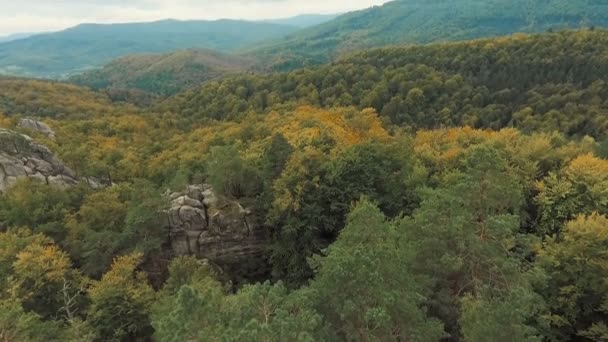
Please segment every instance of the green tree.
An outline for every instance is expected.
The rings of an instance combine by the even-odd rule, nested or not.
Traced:
[[[245,286],[235,294],[226,293],[219,282],[215,280],[208,265],[191,257],[182,257],[173,261],[170,267],[170,276],[162,292],[162,296],[154,307],[153,320],[156,338],[163,341],[206,340],[237,341],[317,341],[320,337],[321,318],[311,309],[311,302],[296,294],[292,295],[282,284],[271,285],[269,283]]]
[[[44,321],[41,317],[34,313],[30,312],[25,312],[17,300],[0,300],[0,341],[13,342],[11,341],[27,342],[50,341],[60,341],[66,339],[65,332],[61,327],[61,323],[54,321]]]
[[[438,321],[427,316],[423,307],[427,291],[411,271],[412,251],[396,226],[386,220],[381,211],[367,200],[363,200],[353,210],[348,218],[348,223],[336,242],[329,248],[327,256],[316,261],[317,274],[310,286],[310,290],[314,291],[316,306],[339,339],[364,341],[369,340],[397,341],[401,340],[424,341],[437,341],[444,335],[442,326]]]
[[[216,146],[211,148],[207,162],[207,181],[213,186],[215,190],[225,195],[237,198],[246,197],[253,197],[260,192],[262,183],[259,177],[259,172],[240,157],[240,153],[234,146],[228,145],[226,146]]]
[[[522,266],[522,256],[519,251],[527,246],[518,236],[521,207],[523,200],[521,184],[499,151],[490,147],[482,145],[470,150],[460,162],[461,171],[452,171],[444,176],[440,188],[425,190],[421,207],[411,218],[407,218],[400,224],[415,251],[413,265],[415,273],[425,278],[433,292],[427,303],[432,314],[442,319],[453,338],[459,338],[460,328],[457,324],[461,315],[461,299],[466,296],[491,302],[501,302],[511,288],[529,288]]]
[[[472,342],[494,341],[498,342],[525,341],[543,341],[540,331],[529,323],[535,318],[543,313],[544,308],[543,303],[534,292],[529,289],[518,287],[510,290],[501,298],[481,296],[477,297],[467,296],[462,299],[462,315],[459,322],[462,331],[463,341]]]
[[[64,217],[71,212],[76,211],[86,190],[84,187],[79,186],[66,190],[56,187],[42,184],[34,180],[27,178],[21,180],[0,198],[0,219],[7,227],[29,227],[36,233],[42,233],[54,239],[56,242],[60,243],[66,238],[66,231],[63,225]]]
[[[548,239],[539,253],[538,262],[546,271],[549,277],[546,288],[540,291],[546,300],[551,311],[550,321],[557,340],[566,341],[584,337],[593,341],[605,341],[608,336],[606,326],[608,318],[608,256],[605,251],[608,244],[608,218],[597,214],[593,214],[589,216],[581,216],[567,223],[559,240],[555,238]]]
[[[101,336],[108,341],[129,341],[141,338],[149,338],[153,332],[150,319],[150,308],[155,297],[153,289],[148,284],[146,274],[136,270],[142,259],[142,254],[136,253],[114,259],[111,270],[104,274],[100,281],[94,283],[88,292],[91,303],[87,317],[97,336]]]

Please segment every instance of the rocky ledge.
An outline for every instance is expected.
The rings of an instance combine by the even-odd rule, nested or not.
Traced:
[[[207,259],[218,266],[235,281],[239,282],[244,279],[266,278],[270,269],[268,261],[269,235],[264,227],[256,223],[255,216],[248,210],[242,207],[240,203],[217,195],[210,186],[206,185],[188,186],[186,191],[168,194],[171,201],[171,207],[166,211],[167,217],[167,228],[169,232],[171,249],[174,255],[194,255],[200,258]]]
[[[48,148],[35,142],[31,137],[5,129],[0,129],[0,192],[4,192],[22,178],[32,178],[52,185],[64,187],[76,184],[79,182],[74,173],[52,154]]]
[[[45,123],[28,118],[24,118],[19,120],[18,127],[21,128],[37,132],[44,135],[49,138],[55,139],[55,132]]]

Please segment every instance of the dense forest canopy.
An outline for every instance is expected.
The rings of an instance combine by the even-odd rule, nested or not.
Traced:
[[[328,61],[350,51],[397,44],[409,44],[452,41],[500,36],[521,32],[529,33],[595,26],[600,27],[608,27],[608,20],[604,14],[608,11],[608,4],[601,0],[429,0],[397,0],[369,9],[345,14],[327,23],[294,33],[288,36],[264,45],[252,47],[250,52],[274,61],[273,68],[280,70],[290,69],[296,66],[315,64]]]
[[[601,30],[586,30],[527,36],[519,35],[497,39],[407,47],[382,48],[359,53],[329,65],[266,76],[244,75],[226,78],[176,96],[160,105],[159,110],[174,111],[191,118],[238,119],[250,111],[256,112],[296,105],[307,104],[324,107],[342,106],[371,107],[393,124],[415,128],[436,128],[457,125],[468,125],[479,128],[492,128],[517,127],[526,132],[558,130],[568,135],[589,135],[602,139],[606,136],[607,123],[606,80],[608,76],[608,32]]]
[[[139,91],[162,96],[174,95],[187,89],[199,86],[206,82],[240,72],[244,72],[253,69],[255,61],[252,59],[224,54],[209,50],[185,50],[161,55],[133,55],[122,57],[107,64],[103,67],[71,77],[69,81],[96,89],[106,89],[110,92]]]
[[[454,41],[501,36],[519,32],[532,33],[580,28],[607,27],[608,23],[604,13],[608,12],[608,5],[602,0],[429,0],[399,0],[387,2],[383,5],[341,15],[305,15],[284,19],[252,22],[236,20],[198,21],[185,21],[167,20],[155,22],[104,25],[84,24],[58,32],[34,35],[0,44],[0,74],[30,77],[43,77],[60,79],[101,67],[113,60],[126,55],[148,53],[162,54],[181,49],[209,49],[254,59],[259,70],[286,71],[331,61],[348,53],[374,47],[382,47],[400,44],[413,44]]]
[[[124,92],[98,91],[67,83],[14,78],[0,78],[0,240],[0,341],[604,341],[608,340],[608,164],[608,84],[608,31],[590,29],[416,46],[382,48],[357,53],[323,66],[267,75],[234,74],[161,101],[128,88]],[[155,91],[174,84],[164,79],[151,85]]]

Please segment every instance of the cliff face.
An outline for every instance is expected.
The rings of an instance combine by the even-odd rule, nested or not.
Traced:
[[[5,129],[0,129],[0,192],[4,192],[13,185],[21,178],[27,177],[38,180],[47,184],[64,187],[79,183],[74,173],[52,154],[48,148],[35,142],[31,137]]]
[[[244,208],[237,202],[216,195],[211,187],[207,185],[189,186],[185,191],[168,195],[171,200],[171,205],[167,212],[167,226],[169,232],[171,249],[174,255],[194,255],[200,258],[204,258],[219,266],[233,280],[239,282],[244,279],[262,279],[266,277],[270,270],[268,259],[269,236],[265,228],[255,222],[254,217],[250,211]]]

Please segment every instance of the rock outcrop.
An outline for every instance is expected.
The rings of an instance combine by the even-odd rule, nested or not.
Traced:
[[[42,122],[27,118],[19,119],[18,127],[33,131],[38,132],[52,139],[56,138],[55,137],[55,132],[46,124]]]
[[[49,184],[64,187],[76,184],[79,182],[74,173],[52,154],[48,148],[35,142],[31,137],[5,129],[0,129],[0,192],[4,192],[13,185],[21,178],[29,177]]]
[[[200,258],[204,258],[217,265],[234,280],[238,282],[244,279],[266,278],[269,271],[268,257],[269,237],[265,228],[255,222],[255,216],[237,202],[216,195],[211,187],[207,185],[189,186],[184,192],[168,194],[171,201],[171,207],[166,211],[171,248],[174,255],[194,255]]]

